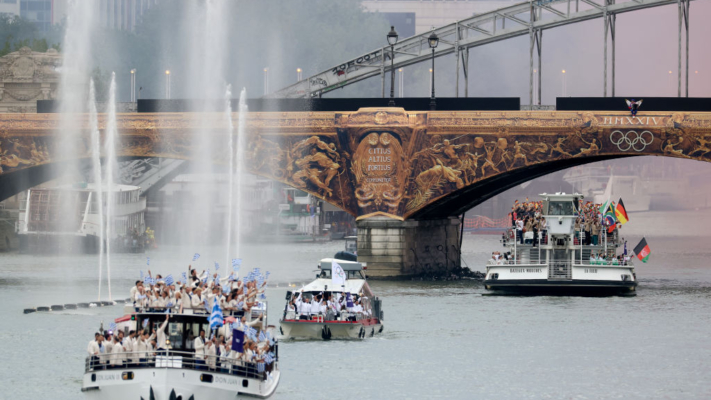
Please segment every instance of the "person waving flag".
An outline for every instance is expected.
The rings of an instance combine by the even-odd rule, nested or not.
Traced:
[[[639,244],[634,248],[634,251],[636,255],[642,262],[646,263],[648,260],[651,251],[647,243],[645,238],[643,237]]]

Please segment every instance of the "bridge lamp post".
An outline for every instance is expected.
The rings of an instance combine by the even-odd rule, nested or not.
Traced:
[[[136,102],[136,70],[135,68],[130,70],[131,82],[131,92],[130,90],[131,96],[131,102]]]
[[[436,110],[435,89],[435,83],[434,79],[435,73],[435,49],[438,45],[439,39],[434,30],[430,36],[429,35],[428,42],[429,46],[432,50],[432,72],[431,83],[432,81],[431,90],[431,97],[430,106],[431,110]]]
[[[397,71],[399,71],[399,97],[402,98],[404,97],[404,85],[403,72],[403,68],[401,68]]]
[[[567,88],[566,71],[564,68],[562,71],[562,96],[565,97],[566,97],[567,93]]]
[[[170,70],[166,70],[165,72],[166,78],[166,85],[165,94],[167,99],[170,99],[171,97],[171,87],[170,74]]]
[[[297,81],[301,81],[302,79],[302,70],[301,68],[297,68]]]
[[[263,84],[264,88],[264,93],[265,97],[268,93],[269,91],[268,70],[268,67],[266,67],[263,69],[264,75],[264,80]]]
[[[394,76],[395,72],[394,67],[394,46],[398,40],[398,35],[393,26],[391,26],[391,30],[387,35],[387,40],[390,45],[391,49],[391,82],[390,99],[388,105],[390,107],[395,107],[394,94]]]

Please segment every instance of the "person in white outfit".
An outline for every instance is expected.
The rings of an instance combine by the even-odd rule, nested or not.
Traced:
[[[195,356],[195,361],[196,369],[200,370],[205,369],[204,364],[205,366],[205,347],[206,343],[205,338],[205,331],[201,329],[199,333],[199,336],[195,338],[194,342]]]
[[[100,357],[102,353],[102,347],[103,337],[98,331],[95,335],[95,339],[89,342],[87,349],[88,353],[92,360],[90,361],[92,369],[98,365],[100,361]]]
[[[113,345],[111,354],[110,359],[111,368],[123,368],[124,348],[119,339],[115,335],[113,338]]]
[[[166,327],[167,327],[170,314],[166,314],[166,319],[161,325],[158,329],[156,333],[157,341],[156,346],[158,350],[168,350],[167,345],[167,339],[165,331]]]
[[[217,366],[217,359],[216,361],[217,354],[215,345],[214,340],[208,340],[205,345],[205,350],[206,363],[209,370],[215,371]]]

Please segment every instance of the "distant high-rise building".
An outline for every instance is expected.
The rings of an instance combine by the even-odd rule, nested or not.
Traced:
[[[54,22],[54,6],[55,0],[19,0],[19,15],[23,18],[34,22],[40,31],[45,31],[49,29]],[[2,0],[3,3],[16,3],[18,0]]]
[[[429,31],[433,27],[439,27],[478,14],[487,12],[520,2],[522,0],[363,0],[362,5],[366,10],[383,14],[390,24],[394,26],[402,39]]]
[[[106,27],[121,30],[133,31],[138,22],[140,17],[149,9],[159,3],[159,0],[99,0],[99,6],[100,23]]]

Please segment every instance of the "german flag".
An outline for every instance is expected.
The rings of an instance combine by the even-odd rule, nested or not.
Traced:
[[[634,251],[636,255],[642,262],[646,263],[649,257],[651,251],[647,243],[645,238],[642,238],[642,239],[638,245],[634,248]]]
[[[628,216],[622,200],[621,197],[615,209],[615,215],[618,221],[623,225],[629,221],[629,217]]]

